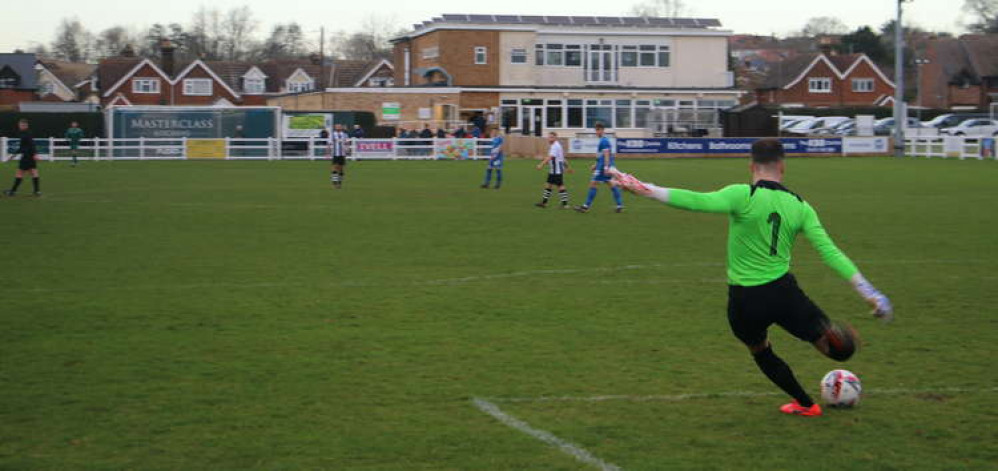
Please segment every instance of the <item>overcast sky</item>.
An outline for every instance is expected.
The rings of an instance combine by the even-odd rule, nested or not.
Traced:
[[[284,1],[234,0],[171,0],[164,2],[105,0],[47,0],[40,2],[30,2],[30,8],[5,8],[0,36],[0,53],[35,43],[50,43],[61,17],[77,16],[89,30],[96,31],[118,24],[141,30],[156,22],[178,22],[184,24],[201,5],[223,9],[247,5],[253,9],[262,33],[275,23],[298,22],[310,33],[323,25],[332,30],[353,30],[370,15],[390,16],[403,27],[445,13],[624,16],[637,0],[590,1],[566,0],[506,0],[502,2],[479,2],[448,0],[382,0],[369,2],[338,0],[288,0]],[[825,1],[803,0],[686,0],[691,16],[719,19],[725,27],[738,33],[783,34],[800,29],[810,17],[837,16],[851,28],[865,25],[878,26],[894,17],[895,0],[839,0]],[[907,22],[927,29],[956,32],[962,32],[962,0],[917,0],[906,4]]]

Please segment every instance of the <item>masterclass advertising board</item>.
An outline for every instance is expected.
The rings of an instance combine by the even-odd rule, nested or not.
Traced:
[[[180,138],[207,139],[238,138],[269,138],[277,136],[276,122],[277,110],[270,108],[221,109],[211,108],[187,108],[115,107],[108,111],[113,129],[113,138],[175,139]]]
[[[751,151],[751,146],[758,139],[748,138],[658,138],[656,139],[617,139],[617,152],[622,155],[627,154],[654,155],[662,154],[667,155],[671,154],[714,155],[748,155]],[[805,138],[781,138],[787,154],[841,154],[843,143],[842,138],[815,139]]]

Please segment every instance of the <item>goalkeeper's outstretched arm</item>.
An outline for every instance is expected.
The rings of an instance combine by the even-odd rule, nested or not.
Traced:
[[[642,182],[631,175],[619,172],[612,172],[614,184],[623,189],[638,195],[655,199],[675,208],[691,211],[714,213],[729,213],[736,209],[739,191],[735,186],[725,188],[719,191],[707,193],[696,192],[682,189],[660,187],[650,183]]]

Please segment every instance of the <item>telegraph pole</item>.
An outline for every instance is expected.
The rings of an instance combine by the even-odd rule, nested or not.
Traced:
[[[895,157],[903,157],[905,153],[905,128],[907,121],[904,99],[905,86],[904,81],[904,40],[902,16],[904,0],[897,0],[897,14],[895,28],[895,98],[893,114],[894,116],[894,153]]]

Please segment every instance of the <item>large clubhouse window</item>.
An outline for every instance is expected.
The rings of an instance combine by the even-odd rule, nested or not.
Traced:
[[[211,79],[185,79],[183,83],[183,94],[187,96],[211,96],[213,92],[213,84]]]
[[[511,52],[510,62],[513,64],[526,64],[528,59],[526,49],[520,48],[514,48]]]
[[[564,54],[563,45],[557,44],[548,44],[546,47],[547,50],[546,65],[551,66],[564,66]]]
[[[874,92],[874,79],[864,78],[866,79],[852,79],[852,92]]]
[[[597,122],[603,122],[607,127],[619,129],[646,129],[653,125],[655,110],[669,110],[673,113],[681,111],[687,114],[695,110],[712,111],[730,108],[737,104],[737,100],[694,100],[654,99],[633,100],[621,97],[617,99],[543,99],[535,98],[516,100],[506,99],[501,101],[503,115],[512,118],[511,124],[515,129],[519,124],[520,108],[524,106],[544,106],[546,114],[545,127],[549,129],[592,129]]]
[[[536,65],[542,65],[562,67],[581,67],[583,58],[582,45],[546,44],[536,44]]]
[[[619,58],[621,67],[670,67],[670,46],[641,45],[626,45],[620,47],[620,54]]]
[[[580,67],[582,64],[582,53],[580,45],[565,45],[565,65],[571,67]]]
[[[809,85],[808,89],[810,93],[831,93],[832,89],[832,83],[831,78],[809,78]]]
[[[160,79],[143,79],[134,79],[132,83],[132,92],[138,94],[156,94],[160,93]]]

